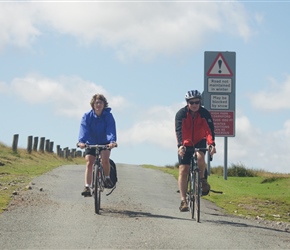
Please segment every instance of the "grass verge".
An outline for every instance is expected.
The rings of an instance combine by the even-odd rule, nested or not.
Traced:
[[[207,178],[212,190],[224,192],[221,194],[210,192],[210,195],[202,198],[213,202],[227,213],[244,217],[259,218],[266,220],[288,222],[290,222],[290,174],[277,174],[260,171],[255,171],[255,177],[229,177],[225,181],[222,175],[216,174],[212,174]],[[157,169],[173,175],[177,180],[178,176],[178,168],[172,167],[158,167],[151,165],[143,165],[144,167]]]

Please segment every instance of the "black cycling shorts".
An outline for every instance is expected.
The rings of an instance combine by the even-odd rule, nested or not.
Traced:
[[[184,156],[182,158],[178,153],[178,159],[179,165],[188,165],[190,164],[193,153],[193,147],[186,147],[186,151]],[[195,145],[195,148],[206,148],[206,140],[204,140],[206,139],[202,140]],[[206,151],[204,150],[200,150],[205,154],[206,154]]]
[[[96,157],[96,149],[94,148],[86,148],[85,151],[85,155],[91,155]],[[104,150],[103,148],[101,151]],[[106,149],[109,150],[111,149]]]

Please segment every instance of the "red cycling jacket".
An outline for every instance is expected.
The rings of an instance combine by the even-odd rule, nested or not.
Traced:
[[[215,141],[214,126],[212,118],[208,110],[201,106],[193,119],[189,111],[188,105],[179,110],[176,114],[175,119],[175,128],[177,140],[177,146],[180,147],[181,145],[188,146],[193,146],[202,140],[206,139],[208,145],[212,145],[215,146]]]

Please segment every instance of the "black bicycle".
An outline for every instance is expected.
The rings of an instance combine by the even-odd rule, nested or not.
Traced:
[[[96,151],[96,156],[92,172],[92,179],[91,192],[94,199],[95,213],[100,214],[101,204],[101,193],[104,191],[105,187],[105,176],[103,171],[103,167],[101,163],[101,156],[100,152],[103,150],[107,149],[110,147],[107,145],[86,145],[86,148],[94,148]],[[106,193],[107,196],[111,194],[115,188],[114,186],[113,188],[107,195]],[[114,147],[117,147],[117,143],[116,146]]]
[[[200,199],[202,192],[202,188],[200,175],[200,171],[198,167],[197,160],[197,152],[200,151],[207,151],[210,149],[204,148],[194,148],[190,166],[190,169],[188,177],[188,185],[187,200],[191,214],[191,218],[197,220],[195,221],[200,222]],[[212,160],[212,158],[209,159]]]

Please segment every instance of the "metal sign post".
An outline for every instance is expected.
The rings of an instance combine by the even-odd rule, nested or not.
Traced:
[[[203,104],[208,109],[212,116],[215,128],[215,133],[216,137],[224,137],[225,148],[224,167],[224,179],[227,179],[227,137],[235,137],[235,107],[236,85],[235,79],[236,73],[236,52],[205,52],[204,74],[204,81]],[[208,171],[210,174],[210,166]]]

